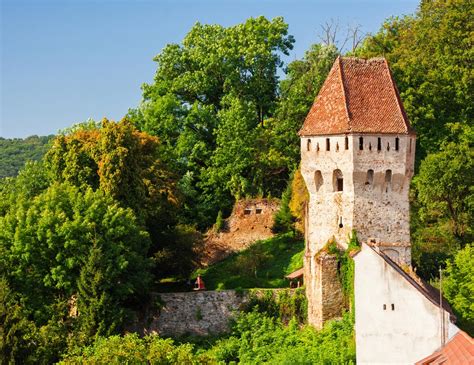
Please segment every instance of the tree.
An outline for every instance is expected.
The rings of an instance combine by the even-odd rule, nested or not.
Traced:
[[[150,263],[146,256],[150,244],[148,234],[140,228],[132,210],[120,207],[118,203],[100,191],[94,191],[90,188],[84,191],[67,183],[55,183],[31,201],[19,195],[16,203],[0,220],[0,250],[3,254],[2,261],[6,269],[6,274],[12,290],[21,294],[24,305],[31,313],[33,321],[39,326],[47,324],[49,319],[54,318],[56,302],[66,303],[71,297],[78,296],[78,302],[91,310],[90,304],[104,295],[110,296],[113,305],[105,312],[100,313],[93,319],[98,327],[101,322],[110,323],[124,309],[132,306],[144,296],[150,280]],[[85,292],[84,280],[101,277],[101,286],[90,287],[92,292]],[[102,256],[97,255],[98,249]]]
[[[419,174],[414,180],[420,202],[422,206],[419,212],[422,219],[426,222],[434,219],[438,221],[449,220],[451,232],[462,244],[471,241],[473,233],[472,229],[474,222],[474,130],[468,126],[457,125],[451,125],[451,135],[457,135],[456,140],[443,143],[439,152],[428,155],[421,165]]]
[[[176,213],[179,202],[176,177],[168,163],[165,151],[157,138],[137,130],[130,122],[125,119],[118,123],[105,119],[100,123],[88,122],[67,130],[53,141],[52,147],[45,156],[45,164],[51,172],[52,180],[71,183],[84,191],[88,188],[97,189],[119,202],[122,206],[132,208],[141,225],[145,226],[152,239],[151,254],[161,247],[163,238],[167,231],[176,224]]]
[[[474,303],[472,299],[474,295],[474,248],[469,243],[465,248],[459,251],[453,259],[448,261],[446,269],[446,278],[443,286],[446,296],[459,318],[460,326],[474,336]]]
[[[413,259],[419,273],[426,278],[436,278],[439,265],[444,266],[444,262],[455,254],[457,250],[473,240],[474,212],[474,141],[472,128],[458,124],[450,125],[450,139],[442,144],[439,152],[430,154],[422,161],[419,174],[413,179],[411,226],[413,245]]]
[[[185,203],[180,213],[181,222],[196,224],[202,229],[212,225],[219,210],[228,212],[233,202],[233,197],[257,191],[268,194],[267,187],[262,184],[265,165],[249,162],[248,153],[259,149],[267,119],[272,116],[276,104],[279,88],[277,70],[283,66],[280,54],[288,54],[294,41],[293,37],[287,34],[288,27],[280,16],[270,21],[263,17],[248,19],[245,23],[225,28],[218,25],[204,25],[197,23],[186,36],[181,44],[169,44],[155,59],[158,65],[153,84],[143,86],[143,101],[137,109],[130,111],[129,116],[140,129],[159,136],[180,172],[181,178],[179,185],[185,198]],[[241,105],[241,115],[245,114],[244,126],[238,128],[249,138],[238,140],[229,129],[230,122],[229,108],[237,108],[237,104]],[[226,150],[227,145],[239,147],[239,167],[235,173],[225,166],[230,155]],[[249,177],[249,173],[256,173],[258,178]],[[217,171],[222,167],[227,171]]]
[[[282,195],[281,204],[280,208],[274,217],[274,223],[272,229],[273,233],[292,232],[295,234],[296,230],[295,223],[296,225],[296,219],[293,215],[290,208],[290,201],[292,197],[292,190],[293,174],[289,181],[288,186]]]

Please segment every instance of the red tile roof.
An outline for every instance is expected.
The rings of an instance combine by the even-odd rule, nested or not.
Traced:
[[[303,276],[304,274],[304,268],[301,268],[285,276],[285,278],[290,279],[295,279]]]
[[[429,356],[417,362],[416,365],[470,365],[474,364],[474,340],[466,333],[460,330],[456,335],[451,338],[443,347]]]
[[[375,58],[367,60],[349,57],[338,57],[333,66],[311,108],[299,133],[301,136],[355,133],[370,133],[401,134],[414,133],[408,120],[386,60],[382,58]]]

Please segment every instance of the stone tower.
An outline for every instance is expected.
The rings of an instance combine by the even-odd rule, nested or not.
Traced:
[[[339,57],[335,62],[300,130],[301,144],[301,170],[310,195],[306,218],[305,280],[309,307],[308,321],[317,327],[321,327],[324,321],[340,313],[342,294],[333,286],[337,276],[337,263],[321,251],[329,240],[334,240],[341,246],[346,246],[351,231],[356,230],[359,240],[375,246],[401,265],[410,265],[411,259],[409,221],[409,184],[414,171],[415,144],[416,135],[409,123],[386,60],[382,58],[364,59]]]

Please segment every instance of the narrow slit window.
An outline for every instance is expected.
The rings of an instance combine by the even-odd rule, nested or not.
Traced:
[[[339,150],[339,145],[337,141],[336,143],[336,152],[340,151]]]
[[[382,147],[382,142],[380,137],[378,137],[377,146],[377,150],[380,151],[381,151]]]
[[[383,304],[383,310],[386,310],[386,304]]]
[[[330,151],[330,139],[328,138],[326,138],[326,151]]]
[[[396,310],[395,309],[395,306],[392,302],[391,307],[392,311]]]
[[[336,192],[342,192],[343,190],[343,176],[341,170],[337,169],[338,170],[334,170],[333,175],[333,191]]]
[[[369,151],[373,150],[372,149],[372,146],[370,142],[369,144]]]
[[[349,148],[349,141],[348,137],[345,137],[345,150],[348,150]]]
[[[316,147],[316,151],[319,152],[320,150],[319,143],[317,143]]]
[[[307,142],[307,151],[310,151],[311,149],[311,139],[308,139]]]
[[[390,170],[386,170],[385,177],[385,191],[388,192],[388,191],[391,187],[392,179],[392,171]]]
[[[369,186],[373,185],[374,174],[374,170],[370,169],[367,172],[367,176],[366,185],[370,185]]]
[[[363,137],[359,137],[359,150],[363,150]]]
[[[320,170],[317,170],[315,173],[315,181],[316,191],[319,191],[321,187],[323,184],[323,179],[322,174]]]
[[[398,151],[399,151],[399,140],[398,136],[395,140],[395,150]]]
[[[411,154],[412,150],[412,140],[410,137],[409,144],[409,151]]]
[[[387,142],[387,151],[390,151],[390,144],[391,143]]]

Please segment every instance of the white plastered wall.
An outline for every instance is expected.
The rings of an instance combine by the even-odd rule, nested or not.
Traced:
[[[441,316],[439,307],[427,298],[393,268],[371,248],[364,244],[362,250],[354,257],[355,263],[355,321],[357,364],[412,364],[431,354],[441,346]],[[449,321],[449,314],[443,310],[446,331],[445,335],[446,339],[451,338],[459,329]]]

